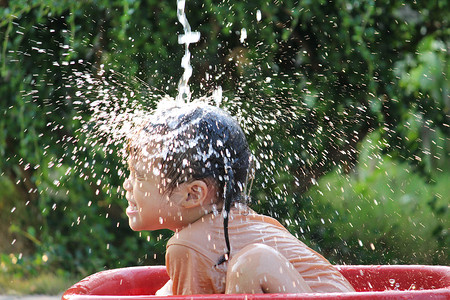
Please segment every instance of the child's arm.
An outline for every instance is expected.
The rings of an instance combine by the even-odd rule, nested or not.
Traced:
[[[226,294],[249,294],[272,293],[309,293],[313,292],[308,284],[295,268],[286,258],[273,248],[263,244],[256,244],[249,244],[233,256],[229,262],[228,270],[226,280]]]

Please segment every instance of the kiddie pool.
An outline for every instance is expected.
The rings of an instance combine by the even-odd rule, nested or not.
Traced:
[[[229,295],[219,294],[176,296],[155,296],[154,293],[165,284],[169,277],[164,266],[145,266],[113,269],[99,272],[87,277],[74,285],[65,292],[62,297],[63,300],[100,300],[121,299],[126,300],[163,299],[170,300],[193,299],[205,300],[230,299],[318,299],[430,299],[450,299],[450,267],[444,266],[404,265],[357,265],[353,266],[337,266],[339,270],[355,288],[356,292],[349,293],[309,294],[249,294]]]

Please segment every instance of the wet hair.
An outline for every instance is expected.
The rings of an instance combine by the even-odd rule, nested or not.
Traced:
[[[160,172],[164,192],[172,192],[179,184],[195,180],[212,179],[218,189],[218,197],[223,205],[222,210],[225,240],[227,251],[218,261],[218,265],[228,260],[231,250],[228,234],[228,217],[232,204],[247,202],[247,184],[252,171],[252,156],[245,136],[237,121],[222,109],[210,105],[190,103],[191,104],[173,104],[167,108],[157,110],[150,119],[145,122],[132,143],[132,148],[149,158],[157,167],[156,172]]]

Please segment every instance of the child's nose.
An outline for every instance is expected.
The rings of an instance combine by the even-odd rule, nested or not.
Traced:
[[[130,181],[127,177],[127,180],[126,178],[123,184],[123,188],[128,191],[132,189],[132,186]]]

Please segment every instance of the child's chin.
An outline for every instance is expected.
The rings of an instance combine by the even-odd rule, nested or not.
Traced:
[[[160,229],[162,228],[155,228],[152,226],[145,226],[139,223],[135,222],[134,223],[131,219],[129,222],[129,224],[130,228],[134,231],[139,231],[148,230],[150,231]]]
[[[129,224],[130,228],[134,231],[140,231],[144,229],[142,228],[140,227],[143,227],[138,224],[135,224],[137,223],[132,221],[132,220],[129,220]]]

